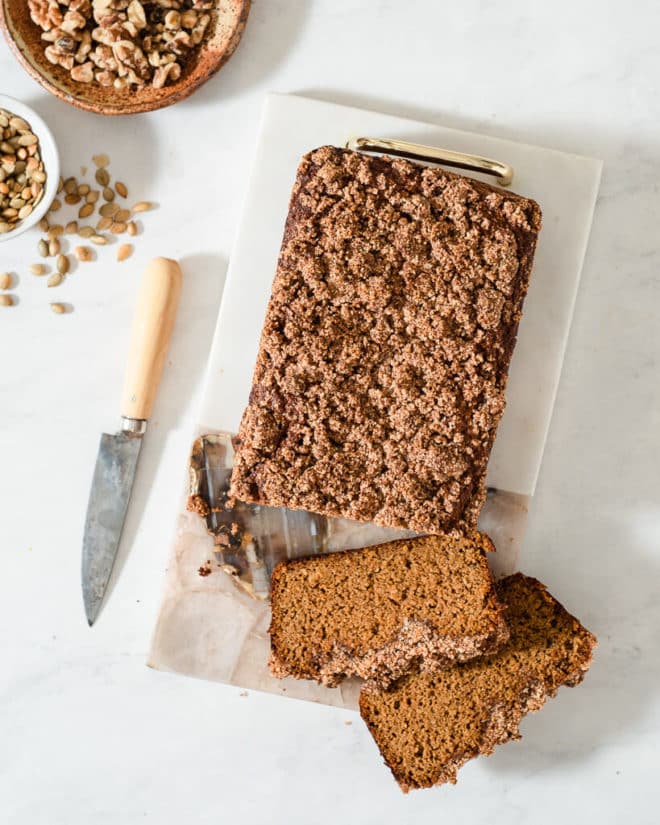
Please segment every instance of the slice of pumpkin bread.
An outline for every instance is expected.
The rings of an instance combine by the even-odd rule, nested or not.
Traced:
[[[475,533],[470,539],[434,536],[402,540],[366,548],[288,561],[277,566],[272,575],[271,592],[272,615],[270,668],[275,676],[313,679],[332,687],[347,676],[358,675],[383,688],[415,666],[429,671],[496,650],[508,637],[508,630],[495,591],[484,550],[495,549],[486,535]]]
[[[590,664],[597,639],[560,605],[537,580],[516,574],[497,583],[498,598],[506,607],[506,618],[510,631],[510,640],[497,653],[435,673],[415,673],[404,676],[389,692],[361,691],[360,712],[395,778],[404,791],[456,781],[457,770],[467,761],[481,754],[490,755],[496,745],[519,737],[519,723],[526,713],[537,710],[564,685],[573,686],[581,682]]]

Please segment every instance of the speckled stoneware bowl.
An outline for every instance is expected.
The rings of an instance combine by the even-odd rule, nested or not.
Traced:
[[[113,115],[130,114],[154,110],[173,104],[190,95],[222,67],[236,49],[247,21],[251,0],[217,0],[209,31],[199,49],[187,60],[179,80],[160,89],[149,86],[137,91],[124,91],[73,81],[67,71],[50,63],[44,55],[44,45],[39,27],[31,20],[27,0],[0,0],[0,24],[12,50],[23,67],[46,89],[59,98],[78,107],[98,114]]]

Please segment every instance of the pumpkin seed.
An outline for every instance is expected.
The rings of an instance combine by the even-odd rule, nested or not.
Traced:
[[[126,186],[123,182],[117,181],[115,184],[115,190],[121,197],[126,198],[128,194],[128,190]]]
[[[6,272],[0,274],[0,290],[6,290],[10,288],[12,284],[12,277],[10,273]]]
[[[121,262],[125,260],[132,254],[133,248],[132,244],[123,244],[118,247],[117,253],[117,261]]]
[[[104,187],[108,186],[110,180],[110,176],[105,168],[98,168],[95,174],[95,179],[98,184]]]
[[[135,204],[132,208],[132,213],[139,213],[151,210],[154,205],[150,202],[142,201]]]
[[[70,268],[70,262],[68,256],[63,254],[59,254],[57,261],[57,269],[60,274],[64,275],[68,273]]]
[[[84,246],[78,246],[74,249],[74,253],[77,259],[82,262],[88,262],[93,260],[93,254],[92,250],[88,247]]]
[[[8,294],[2,294],[0,297],[0,306],[13,306],[13,297]]]
[[[50,242],[48,247],[48,251],[50,256],[57,256],[60,252],[60,242],[57,238],[53,238]]]
[[[125,223],[129,221],[131,216],[130,210],[126,209],[119,209],[114,216],[115,221]]]
[[[106,154],[102,153],[98,154],[92,156],[92,160],[97,167],[102,168],[106,167],[110,162],[110,157]]]
[[[94,204],[90,203],[86,203],[79,209],[78,216],[81,219],[88,217],[93,214],[94,210]]]
[[[104,187],[102,194],[105,201],[110,202],[114,201],[115,197],[115,193],[113,189],[109,187]]]
[[[104,231],[110,228],[113,223],[113,219],[110,217],[101,217],[97,223],[96,228],[97,232]]]
[[[52,288],[60,285],[62,281],[62,274],[59,272],[55,272],[48,277],[47,283],[47,287]]]
[[[49,253],[49,246],[45,239],[41,239],[38,244],[38,250],[39,254],[43,257],[47,257]]]
[[[60,303],[51,303],[50,306],[53,313],[58,314],[65,314],[66,308],[64,304]]]
[[[39,276],[43,276],[47,271],[47,267],[41,264],[32,264],[30,267],[30,271],[32,275]]]
[[[111,217],[115,215],[119,210],[119,206],[114,203],[106,203],[99,208],[99,214],[103,217]]]
[[[137,234],[137,226],[134,221],[130,221],[127,225],[127,231],[130,236],[136,236]]]
[[[78,224],[75,220],[67,223],[65,227],[65,234],[78,234]]]
[[[125,232],[127,228],[127,224],[122,222],[113,222],[110,228],[110,232],[113,234],[121,234]]]
[[[78,231],[79,236],[84,238],[88,238],[95,234],[95,230],[92,226],[86,225],[87,226],[80,227]]]
[[[98,234],[93,234],[89,240],[96,245],[106,245],[108,241],[106,237]]]

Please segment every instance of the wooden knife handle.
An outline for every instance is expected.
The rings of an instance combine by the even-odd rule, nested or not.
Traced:
[[[121,406],[121,416],[134,419],[149,419],[159,384],[178,305],[182,280],[181,269],[176,261],[160,257],[152,260],[146,268],[140,286],[133,324]]]

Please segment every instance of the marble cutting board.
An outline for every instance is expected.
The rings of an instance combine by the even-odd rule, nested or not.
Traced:
[[[543,225],[507,389],[507,408],[502,419],[488,469],[488,485],[497,491],[488,498],[479,526],[491,534],[499,551],[492,561],[495,572],[508,573],[517,567],[530,497],[534,492],[553,407],[601,174],[601,161],[348,107],[287,95],[269,95],[265,103],[257,148],[214,337],[196,432],[192,436],[221,431],[236,432],[248,397],[261,328],[275,271],[290,192],[299,160],[304,153],[323,144],[343,146],[348,138],[360,136],[395,138],[491,157],[511,164],[516,172],[511,190],[538,200],[543,212]],[[253,599],[212,563],[213,574],[201,578],[197,570],[213,557],[213,543],[201,519],[182,507],[148,663],[153,667],[349,708],[356,707],[358,684],[350,680],[334,690],[290,679],[274,680],[267,671],[269,605]],[[362,533],[356,546],[365,544]]]

